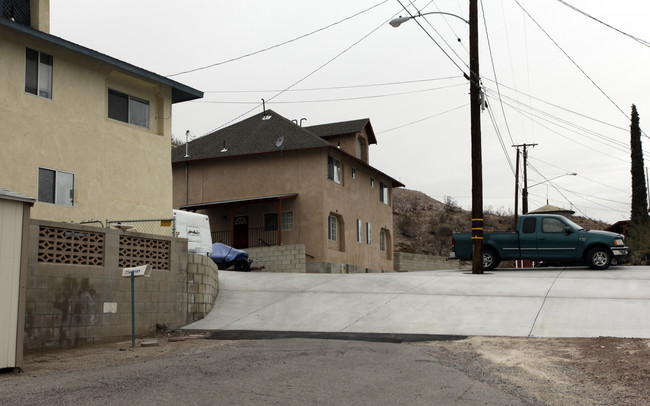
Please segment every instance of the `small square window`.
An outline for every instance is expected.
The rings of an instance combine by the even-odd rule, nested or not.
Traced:
[[[74,206],[74,174],[65,172],[42,168],[39,168],[38,177],[38,201],[48,203],[67,206]]]

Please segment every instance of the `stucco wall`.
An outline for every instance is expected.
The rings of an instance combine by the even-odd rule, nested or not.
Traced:
[[[396,252],[394,255],[395,270],[399,272],[412,271],[441,270],[460,269],[460,261],[449,261],[444,257],[430,255],[414,254],[410,253]]]
[[[0,94],[1,136],[3,143],[0,154],[3,169],[0,173],[0,184],[23,195],[38,197],[38,167],[74,174],[74,207],[37,202],[32,210],[32,217],[56,221],[72,221],[118,219],[164,218],[171,216],[172,201],[170,149],[171,127],[171,88],[121,72],[112,66],[63,48],[0,26],[0,67],[2,86]],[[26,47],[52,55],[53,63],[52,98],[39,97],[25,92],[25,69]],[[149,101],[150,128],[143,128],[108,118],[108,92],[109,88]]]
[[[87,344],[125,340],[131,338],[131,279],[121,277],[120,257],[121,231],[51,222],[32,220],[30,226],[24,345],[26,350],[68,347]],[[188,311],[187,302],[187,243],[185,239],[127,233],[127,237],[168,244],[170,250],[154,255],[165,257],[169,265],[168,269],[152,270],[150,277],[136,277],[134,286],[136,337],[155,331],[157,324],[173,328],[185,325]],[[79,251],[100,251],[95,259],[100,265],[86,265],[44,262],[44,248],[48,246],[56,247],[55,252],[62,257],[48,258],[65,261],[76,255],[69,246],[76,243],[88,245]],[[42,235],[49,230],[59,230],[71,243],[52,242]],[[89,235],[95,236],[99,243],[91,246],[85,242]]]

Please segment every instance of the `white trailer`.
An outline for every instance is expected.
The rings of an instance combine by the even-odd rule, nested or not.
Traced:
[[[188,252],[211,256],[212,250],[212,242],[209,218],[206,215],[173,209],[173,216],[175,220],[176,237],[187,238],[188,242]]]

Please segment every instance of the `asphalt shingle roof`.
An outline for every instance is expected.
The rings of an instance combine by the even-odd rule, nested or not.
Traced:
[[[355,120],[318,125],[305,127],[305,129],[319,136],[324,138],[332,136],[335,136],[360,132],[365,128],[367,132],[369,140],[368,141],[369,144],[377,144],[376,138],[369,119],[367,118]]]
[[[276,152],[281,150],[285,151],[318,148],[331,147],[330,143],[271,110],[266,111],[192,141],[188,145],[189,158],[185,159],[185,145],[172,149],[172,162],[178,162],[234,156]]]

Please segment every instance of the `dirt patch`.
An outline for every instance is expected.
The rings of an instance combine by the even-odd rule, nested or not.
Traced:
[[[605,337],[595,338],[520,338],[474,337],[462,341],[426,344],[438,350],[443,363],[462,370],[471,377],[499,386],[503,389],[526,399],[532,404],[569,405],[635,405],[648,404],[650,397],[650,340]]]

